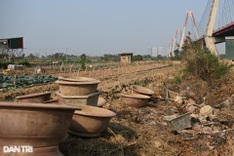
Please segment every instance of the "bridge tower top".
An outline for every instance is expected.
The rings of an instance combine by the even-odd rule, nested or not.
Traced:
[[[212,5],[212,6],[209,18],[206,29],[206,34],[204,35],[208,36],[212,36],[214,28],[216,18],[217,14],[218,7],[219,3],[219,0],[213,0]]]
[[[216,17],[219,3],[219,0],[213,0],[212,5],[212,6],[208,22],[206,29],[205,36],[205,40],[206,46],[210,51],[216,55],[218,55],[218,51],[214,42],[214,39],[212,38],[215,22]]]
[[[186,29],[189,17],[191,18],[194,28],[195,32],[196,38],[199,38],[198,31],[195,20],[194,16],[192,11],[188,11],[186,15],[186,16],[182,32],[180,40],[179,49],[179,51],[181,51],[184,43]]]

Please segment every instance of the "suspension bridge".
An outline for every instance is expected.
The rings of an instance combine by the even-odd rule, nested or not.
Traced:
[[[187,35],[191,38],[193,42],[197,42],[201,43],[209,49],[213,53],[216,55],[220,55],[215,44],[225,43],[225,50],[226,58],[234,60],[234,0],[208,0],[207,4],[201,19],[198,26],[197,25],[192,11],[187,12],[184,24],[182,29],[178,28],[177,27],[175,35],[172,38],[168,47],[168,57],[172,57],[176,55],[183,50],[185,40]]]

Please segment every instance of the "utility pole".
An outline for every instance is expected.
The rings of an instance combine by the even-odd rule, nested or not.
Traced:
[[[67,63],[67,47],[66,49],[66,65]]]

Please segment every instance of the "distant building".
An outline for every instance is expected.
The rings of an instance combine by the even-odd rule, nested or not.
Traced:
[[[8,55],[12,56],[12,55],[16,56],[20,56],[18,57],[22,56],[23,52],[23,37],[20,37],[16,38],[8,38],[0,39],[0,53],[8,54]]]
[[[133,54],[134,53],[121,53],[120,56],[120,62],[123,63],[131,63],[132,62]]]

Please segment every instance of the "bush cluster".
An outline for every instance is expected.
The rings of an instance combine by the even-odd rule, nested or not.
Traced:
[[[14,62],[10,61],[5,61],[7,62],[1,61],[0,62],[0,68],[3,69],[7,69],[7,66],[10,64],[14,64]]]
[[[222,62],[219,58],[208,50],[208,49],[196,44],[190,42],[185,46],[187,47],[182,53],[182,61],[184,62],[185,66],[185,71],[191,74],[196,78],[201,79],[208,82],[215,79],[218,79],[226,75],[230,72],[230,68],[231,66],[226,63]]]
[[[28,66],[28,67],[32,65],[25,59],[20,61],[19,60],[18,64],[26,66]]]

